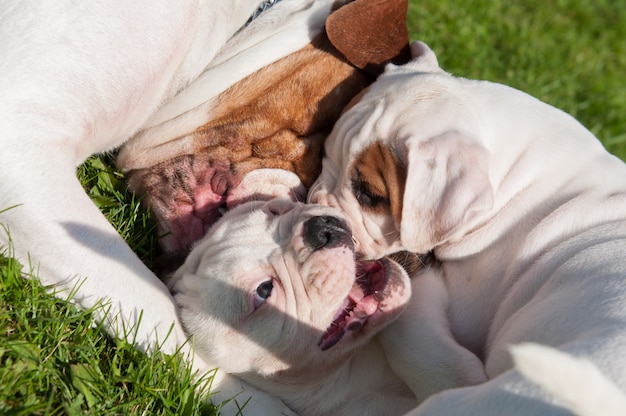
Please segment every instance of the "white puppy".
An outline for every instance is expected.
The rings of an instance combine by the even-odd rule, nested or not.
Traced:
[[[567,410],[513,367],[508,346],[527,341],[552,346],[563,352],[589,360],[622,390],[626,389],[626,203],[626,164],[606,152],[598,140],[572,117],[524,93],[502,85],[453,77],[439,68],[434,53],[423,43],[412,44],[414,60],[406,66],[392,66],[349,111],[343,114],[326,143],[326,155],[321,175],[315,185],[311,200],[343,209],[357,241],[357,251],[372,259],[400,249],[422,253],[433,251],[436,263],[412,280],[413,298],[406,312],[381,337],[392,366],[423,402],[413,415],[489,415],[568,414]],[[434,394],[448,388],[479,383],[479,385]]]
[[[408,387],[392,372],[374,335],[399,315],[411,295],[408,276],[398,264],[390,260],[355,262],[352,235],[338,212],[328,207],[298,204],[286,199],[276,199],[268,202],[248,202],[227,213],[195,247],[170,284],[181,307],[181,320],[188,331],[195,336],[195,347],[201,357],[280,398],[300,415],[399,415],[416,406],[417,402]]]
[[[88,308],[103,299],[110,304],[108,328],[113,335],[124,335],[125,329],[144,350],[159,343],[165,353],[172,353],[187,338],[177,319],[175,304],[165,285],[144,266],[86,195],[76,177],[75,168],[90,155],[111,150],[121,145],[137,132],[159,107],[198,77],[225,44],[245,24],[262,0],[234,0],[184,1],[154,0],[88,2],[72,0],[45,1],[23,0],[3,3],[0,12],[0,125],[2,148],[0,152],[0,223],[5,229],[0,234],[0,249],[6,250],[11,238],[15,254],[26,266],[30,263],[45,285],[53,285],[60,295],[78,286],[74,300]],[[252,389],[238,397],[243,402],[254,396],[248,407],[253,414],[289,412],[283,405]],[[227,399],[242,391],[241,383],[218,372],[214,387],[221,395],[213,395],[217,399]],[[289,38],[300,46],[275,44],[274,48],[287,54],[310,41],[309,27],[300,27],[298,35]],[[315,3],[311,0],[281,7],[285,14],[321,4],[329,10],[331,1]],[[197,358],[194,362],[199,370],[205,369]]]

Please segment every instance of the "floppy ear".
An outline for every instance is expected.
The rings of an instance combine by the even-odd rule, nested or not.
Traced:
[[[326,32],[333,46],[343,54],[351,64],[375,76],[381,73],[386,63],[404,64],[410,60],[408,32],[406,25],[407,0],[355,0],[329,15],[326,22]]]
[[[411,138],[407,140],[408,154],[407,176],[401,218],[400,230],[402,244],[405,249],[418,253],[425,253],[442,243],[462,236],[474,226],[481,215],[493,206],[493,190],[488,176],[489,162],[489,153],[482,145],[457,132],[450,132],[424,141]]]

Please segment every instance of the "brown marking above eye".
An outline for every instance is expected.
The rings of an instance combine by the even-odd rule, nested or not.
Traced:
[[[363,208],[381,214],[389,213],[398,225],[401,219],[402,203],[406,180],[406,168],[401,165],[390,147],[379,142],[375,142],[362,151],[355,160],[351,169],[351,185],[354,196]]]

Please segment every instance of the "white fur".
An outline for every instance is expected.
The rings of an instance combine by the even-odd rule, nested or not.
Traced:
[[[341,208],[349,220],[361,253],[372,258],[401,249],[419,252],[433,251],[436,261],[411,280],[415,298],[398,321],[381,338],[393,368],[425,401],[411,415],[488,415],[569,414],[554,397],[530,381],[515,368],[507,347],[521,342],[535,342],[590,361],[623,392],[626,388],[626,248],[626,165],[604,149],[598,140],[572,117],[524,93],[502,85],[454,77],[438,68],[434,53],[421,42],[411,48],[416,59],[403,67],[390,66],[358,103],[342,116],[326,143],[324,166],[310,199]],[[408,172],[400,222],[370,209],[361,209],[352,189],[349,167],[363,149],[378,140],[389,146]],[[558,389],[579,391],[578,381]]]
[[[122,145],[145,126],[156,110],[190,84],[209,66],[215,67],[203,77],[220,84],[219,74],[249,72],[268,61],[260,61],[256,67],[244,68],[251,61],[240,62],[235,55],[216,64],[211,62],[227,42],[243,25],[261,0],[206,1],[180,0],[86,2],[69,0],[53,1],[23,0],[4,4],[0,13],[0,127],[2,147],[0,154],[0,221],[10,234],[16,257],[28,267],[29,263],[45,285],[53,285],[61,296],[82,282],[74,297],[81,306],[90,307],[102,300],[111,304],[107,327],[112,334],[122,335],[124,329],[134,328],[130,336],[145,351],[159,342],[165,352],[171,353],[186,340],[172,298],[164,284],[144,266],[86,195],[76,178],[75,168],[91,155],[111,150]],[[281,403],[220,372],[214,382],[215,400],[227,399],[239,393],[239,404],[252,397],[246,408],[249,414],[267,414],[290,413]],[[289,21],[289,13],[310,9],[314,0],[297,0],[286,6],[276,6],[274,30],[278,37],[290,37],[279,30],[280,23]],[[255,45],[256,53],[252,58],[267,55],[280,42],[274,41]],[[0,247],[7,249],[10,238],[3,232],[0,236]],[[193,363],[202,371],[212,367],[196,358]],[[303,12],[297,15],[296,24],[304,30]],[[281,46],[280,57],[297,46]],[[250,47],[239,35],[240,51]],[[224,413],[235,412],[235,404],[231,404]],[[303,41],[303,35],[296,35],[297,45]],[[251,38],[260,39],[256,31]],[[136,329],[141,314],[141,325]]]
[[[587,360],[574,357],[552,348],[536,344],[526,343],[511,347],[511,352],[516,367],[527,377],[547,390],[578,416],[593,416],[597,415],[610,416],[622,416],[626,408],[626,396],[612,381],[607,379],[597,367]]]
[[[197,127],[205,123],[215,104],[214,98],[245,77],[281,58],[302,48],[323,30],[325,21],[331,10],[332,0],[282,1],[272,8],[272,13],[263,14],[253,22],[245,31],[238,34],[229,41],[201,75],[186,89],[160,108],[146,123],[142,132],[135,137],[122,149],[118,157],[118,162],[126,170],[146,168],[180,153],[181,146],[188,146],[193,149],[193,138],[191,134]],[[291,16],[288,20],[274,17],[278,13]],[[162,140],[176,141],[171,144]]]
[[[417,402],[408,388],[390,369],[384,354],[374,336],[400,313],[410,296],[408,277],[398,264],[389,261],[383,262],[390,285],[380,291],[381,307],[358,331],[348,331],[336,345],[323,351],[318,345],[320,338],[333,321],[336,312],[344,308],[344,302],[356,279],[355,262],[349,232],[343,233],[348,243],[335,246],[312,247],[305,237],[305,221],[317,216],[330,216],[341,218],[340,213],[328,207],[298,204],[285,199],[274,199],[266,203],[257,201],[240,205],[227,213],[194,248],[184,264],[175,274],[170,284],[181,307],[181,319],[187,330],[193,335],[198,354],[223,369],[281,398],[301,416],[328,415],[358,416],[399,415],[416,406]],[[255,310],[254,300],[257,287],[268,280],[274,282],[270,296]]]

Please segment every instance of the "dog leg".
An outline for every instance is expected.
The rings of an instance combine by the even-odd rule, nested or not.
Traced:
[[[176,314],[175,304],[167,288],[135,255],[86,195],[76,177],[76,167],[90,155],[119,146],[136,131],[165,98],[184,86],[206,66],[211,57],[236,29],[248,17],[238,12],[256,7],[257,1],[186,3],[163,1],[126,2],[118,1],[87,3],[65,1],[43,2],[33,0],[4,5],[0,16],[0,92],[0,134],[3,147],[0,153],[0,223],[9,233],[0,230],[0,250],[13,245],[15,256],[47,285],[51,285],[61,298],[76,289],[72,300],[86,308],[105,301],[109,308],[105,327],[113,336],[124,336],[144,351],[159,345],[163,352],[171,354],[187,340]],[[278,414],[286,408],[278,401],[246,386],[245,395],[255,397],[248,406],[250,414]],[[219,379],[213,386],[224,399],[240,393],[243,386],[230,376],[218,373]],[[205,372],[208,368],[194,359],[195,368]],[[187,355],[190,349],[185,343],[181,351]],[[212,15],[211,7],[222,12]],[[257,413],[257,402],[263,405]]]
[[[172,353],[186,338],[178,321],[174,302],[166,287],[136,256],[87,196],[75,176],[75,168],[59,154],[55,163],[50,163],[47,155],[54,155],[54,149],[45,149],[44,156],[33,156],[21,163],[14,161],[12,166],[21,165],[16,169],[4,169],[3,202],[13,206],[0,214],[0,222],[7,227],[17,257],[27,269],[30,262],[35,275],[45,285],[52,285],[58,296],[64,297],[77,288],[73,301],[88,309],[102,301],[110,308],[107,318],[109,332],[114,336],[127,337],[145,351],[161,343],[165,352]],[[39,171],[35,180],[24,181],[23,177]],[[8,243],[4,234],[0,241],[3,245]]]
[[[483,363],[477,356],[457,343],[451,334],[446,314],[448,303],[448,294],[443,281],[435,270],[431,269],[412,279],[412,297],[406,309],[399,318],[382,331],[379,338],[391,366],[395,373],[402,378],[412,390],[420,403],[430,396],[444,390],[478,384],[487,380]]]
[[[107,302],[110,308],[105,327],[114,336],[123,336],[128,332],[127,339],[145,351],[159,343],[162,351],[171,354],[187,340],[178,319],[175,303],[165,285],[144,266],[86,195],[75,175],[74,161],[53,146],[23,147],[28,157],[10,160],[5,155],[20,155],[19,145],[12,142],[4,147],[14,151],[0,154],[2,186],[0,221],[7,228],[18,259],[28,268],[29,263],[44,285],[52,285],[61,298],[80,285],[72,300],[84,307],[90,307],[99,302]],[[218,371],[211,388],[220,393],[211,395],[213,400],[226,400],[237,396],[236,402],[240,405],[253,398],[246,407],[248,414],[289,414],[289,410],[278,400],[250,387],[231,376]],[[200,375],[213,368],[194,357],[194,368]],[[232,402],[221,411],[226,415],[237,414],[237,405]],[[0,230],[0,246],[6,248],[9,243],[7,234]],[[186,355],[192,354],[185,343],[180,352]]]
[[[519,416],[535,415],[568,416],[576,415],[583,416],[592,415],[615,416],[624,414],[625,404],[623,395],[618,389],[595,369],[589,373],[590,367],[577,360],[562,361],[568,356],[556,350],[557,356],[539,357],[534,350],[521,352],[517,349],[517,358],[519,362],[523,361],[524,371],[528,371],[536,365],[544,367],[533,376],[540,377],[546,382],[557,388],[559,397],[548,393],[516,369],[511,369],[484,383],[479,385],[445,391],[431,397],[405,416],[418,416],[441,415],[452,416],[483,415],[487,416],[496,415]],[[598,384],[593,384],[599,381],[598,376],[604,379]],[[584,372],[584,378],[578,379]],[[540,353],[545,354],[545,348]]]
[[[110,333],[124,337],[124,330],[134,332],[129,338],[145,351],[158,342],[165,342],[166,352],[171,352],[185,337],[177,322],[174,304],[165,286],[139,260],[89,199],[76,178],[76,167],[92,154],[109,150],[131,136],[156,108],[168,89],[180,87],[183,76],[192,71],[183,63],[186,51],[193,46],[193,38],[174,23],[198,24],[192,4],[179,8],[173,7],[166,20],[162,14],[170,7],[166,2],[149,4],[114,2],[85,5],[63,1],[52,3],[25,0],[18,5],[8,5],[0,15],[1,61],[8,64],[0,67],[0,90],[4,92],[0,107],[1,132],[3,147],[0,157],[0,213],[0,222],[8,228],[18,258],[27,266],[30,261],[45,285],[53,285],[61,294],[70,292],[81,281],[73,299],[83,307],[91,307],[102,299],[110,304]],[[7,245],[7,235],[2,235],[0,244]],[[142,325],[134,330],[142,311]],[[173,334],[165,340],[173,324]]]

